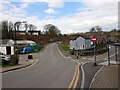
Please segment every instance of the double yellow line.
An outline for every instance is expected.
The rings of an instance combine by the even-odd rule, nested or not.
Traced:
[[[77,64],[76,66],[74,75],[72,80],[68,88],[68,90],[72,90],[70,89],[74,90],[77,86],[77,85],[79,78],[80,73],[79,68],[80,64]]]
[[[69,59],[62,54],[58,47],[57,48],[62,57],[68,60],[70,60],[76,63],[77,63],[75,70],[75,72],[72,80],[68,88],[69,90],[73,89],[74,90],[76,87],[79,79],[80,69],[79,71],[80,63],[72,59]]]

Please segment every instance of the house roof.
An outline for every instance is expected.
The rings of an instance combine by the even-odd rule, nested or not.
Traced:
[[[69,39],[73,40],[77,39],[79,37],[83,37],[85,39],[92,39],[90,37],[83,35],[76,35],[74,36],[73,36]]]
[[[37,43],[31,40],[17,40],[17,42],[16,40],[17,44],[35,44]]]
[[[13,45],[14,43],[15,42],[11,39],[3,39],[1,40],[0,41],[0,45]]]
[[[0,44],[7,44],[10,39],[2,39],[1,41],[0,39]]]

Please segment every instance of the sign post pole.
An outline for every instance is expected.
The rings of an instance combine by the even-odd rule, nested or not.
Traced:
[[[92,41],[94,44],[94,65],[97,66],[96,61],[96,47],[95,43],[96,41],[96,37],[94,36],[92,37]]]
[[[96,50],[95,46],[96,46],[94,41],[94,59],[95,57],[94,65],[96,66],[97,65],[96,62]]]

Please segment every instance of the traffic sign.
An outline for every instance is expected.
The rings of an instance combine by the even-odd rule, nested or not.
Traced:
[[[96,42],[96,37],[94,35],[92,38],[92,42]]]

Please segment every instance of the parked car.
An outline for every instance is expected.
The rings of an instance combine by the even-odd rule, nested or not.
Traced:
[[[11,60],[10,56],[4,55],[0,55],[0,64],[2,64],[2,66],[9,64]]]

